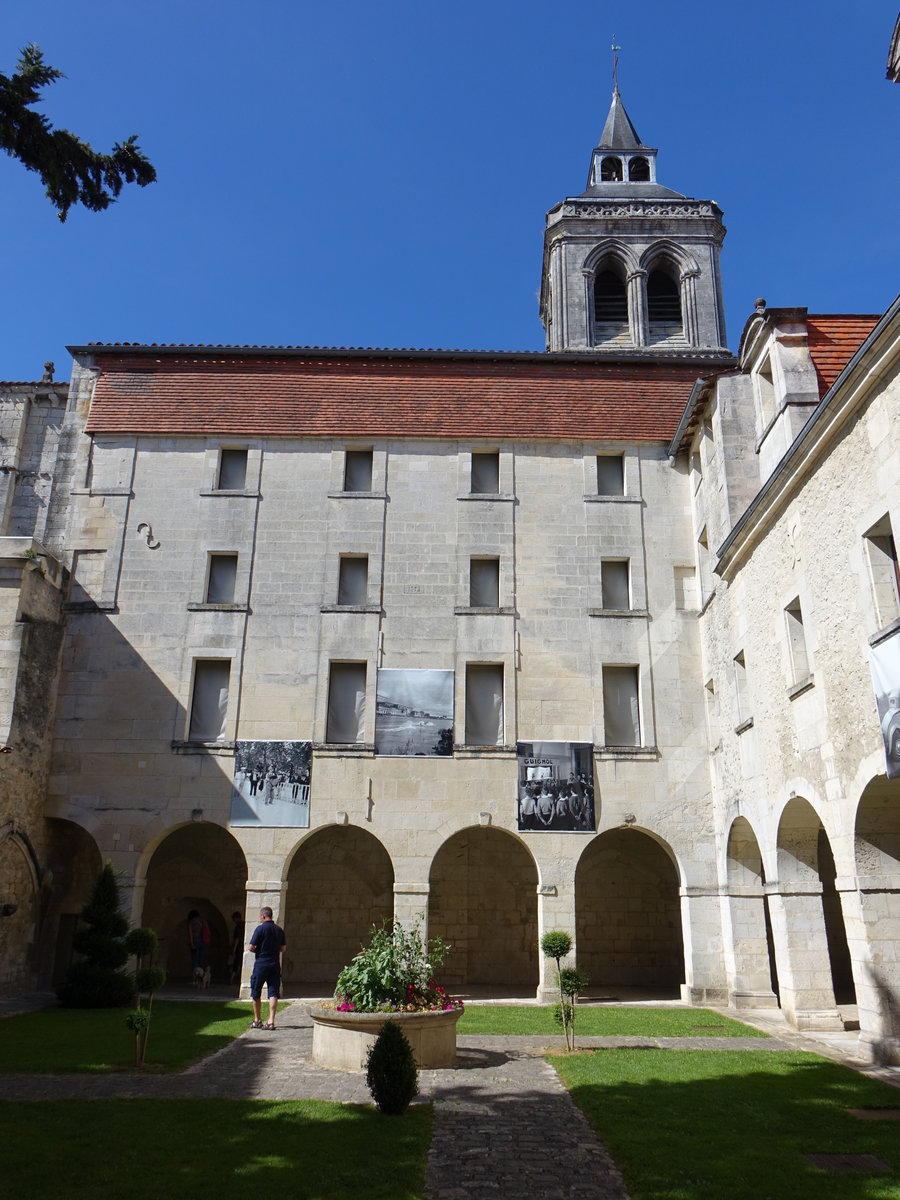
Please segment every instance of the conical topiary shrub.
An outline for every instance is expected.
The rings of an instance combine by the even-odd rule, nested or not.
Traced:
[[[85,957],[70,967],[57,993],[62,1004],[69,1007],[87,1008],[120,1007],[132,1004],[134,996],[134,980],[122,969],[128,956],[124,940],[129,924],[119,908],[119,891],[112,864],[108,861],[97,881],[91,898],[82,910],[81,919],[86,927],[79,929],[73,940],[73,950]]]
[[[409,1042],[397,1024],[387,1020],[382,1027],[374,1044],[368,1052],[366,1082],[374,1100],[380,1111],[388,1115],[398,1115],[404,1112],[418,1091],[418,1070]]]

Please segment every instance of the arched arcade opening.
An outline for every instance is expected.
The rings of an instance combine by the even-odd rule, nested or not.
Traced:
[[[582,855],[575,874],[576,946],[578,966],[588,974],[591,992],[635,989],[678,999],[685,974],[678,871],[665,849],[651,836],[632,829],[614,829],[594,839]]]
[[[283,917],[287,949],[283,961],[283,975],[286,987],[331,996],[338,974],[368,941],[372,926],[393,918],[394,871],[389,855],[380,841],[369,832],[354,826],[331,826],[310,834],[298,847],[288,870],[285,910]]]
[[[429,880],[428,937],[440,936],[454,948],[441,972],[443,981],[454,988],[488,988],[525,996],[536,994],[539,978],[537,890],[538,880],[536,865],[525,847],[514,835],[487,826],[460,831],[441,846],[432,863]]]
[[[866,786],[858,806],[855,831],[855,853],[861,922],[853,942],[859,983],[858,994],[861,1033],[877,1060],[900,1062],[900,886],[900,780],[879,775]]]
[[[169,983],[186,984],[192,978],[186,921],[188,912],[195,908],[208,923],[211,938],[206,957],[213,984],[228,984],[230,977],[231,914],[235,911],[245,913],[247,868],[242,848],[226,829],[209,821],[181,826],[165,836],[156,848],[148,865],[141,923],[155,930],[160,940],[157,963],[165,969]]]
[[[789,1018],[796,1023],[841,1024],[836,1005],[855,1003],[850,957],[839,897],[835,887],[835,864],[826,831],[813,806],[805,798],[793,797],[785,807],[778,827],[777,846],[778,893],[771,900],[781,1002]]]

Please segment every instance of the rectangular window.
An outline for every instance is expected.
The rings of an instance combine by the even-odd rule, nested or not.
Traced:
[[[189,741],[212,742],[224,740],[225,735],[230,673],[230,660],[196,660],[194,668],[194,676],[189,729]]]
[[[233,491],[243,491],[246,485],[247,463],[248,453],[246,448],[239,449],[221,448],[220,453],[217,486],[218,490]]]
[[[503,725],[503,665],[493,665],[469,664],[466,670],[465,741],[467,745],[502,745],[504,740]]]
[[[744,652],[742,650],[733,660],[734,667],[735,697],[737,713],[737,725],[741,725],[750,718],[750,707],[747,674]]]
[[[470,607],[478,607],[495,608],[499,607],[499,558],[471,558],[470,563]]]
[[[900,577],[896,546],[889,517],[886,516],[864,535],[874,605],[878,627],[883,628],[900,617]]]
[[[231,604],[234,602],[238,554],[220,554],[216,553],[209,556],[206,596],[206,604]]]
[[[345,744],[363,742],[365,727],[365,708],[367,667],[365,663],[332,663],[330,667],[326,735],[326,742]]]
[[[624,460],[622,455],[597,455],[597,487],[598,495],[609,496],[621,496],[625,494],[624,481]]]
[[[499,494],[499,453],[473,452],[471,458],[471,494]]]
[[[373,465],[373,450],[348,450],[345,455],[344,492],[368,492],[372,491]]]
[[[366,605],[367,598],[368,556],[341,556],[339,570],[338,594],[337,601],[338,605],[355,606]]]
[[[602,560],[601,565],[601,605],[603,609],[623,611],[630,609],[629,560]]]
[[[798,683],[808,678],[810,674],[810,668],[800,601],[797,597],[785,610],[786,627],[792,667],[793,681]]]
[[[603,666],[604,739],[607,746],[633,747],[641,745],[641,736],[639,698],[639,672],[636,666]]]

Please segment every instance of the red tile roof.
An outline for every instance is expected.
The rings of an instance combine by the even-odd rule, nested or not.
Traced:
[[[824,315],[807,315],[807,322],[809,351],[817,374],[820,398],[824,396],[847,364],[874,328],[880,318],[876,315],[849,315],[828,314]]]
[[[266,355],[215,350],[156,353],[150,347],[137,352],[125,348],[92,349],[100,372],[86,429],[91,433],[134,434],[201,434],[284,437],[471,437],[494,438],[671,440],[697,376],[709,373],[709,364],[588,361],[536,355],[508,359],[492,355],[438,357],[412,353],[353,355],[319,352]]]

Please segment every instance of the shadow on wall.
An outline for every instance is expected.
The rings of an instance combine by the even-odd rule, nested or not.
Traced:
[[[57,697],[49,806],[72,816],[82,808],[96,824],[95,838],[69,820],[48,820],[47,865],[53,877],[52,911],[41,921],[41,978],[46,984],[64,974],[71,957],[71,941],[80,911],[105,857],[141,837],[142,829],[157,824],[174,796],[183,812],[194,794],[206,820],[166,836],[151,860],[142,922],[156,929],[163,941],[162,963],[176,980],[191,977],[184,921],[191,906],[204,913],[213,936],[209,954],[219,982],[227,981],[227,959],[231,936],[230,912],[244,909],[247,871],[242,852],[224,826],[230,816],[232,759],[199,750],[178,754],[172,747],[185,736],[186,707],[141,657],[139,642],[133,646],[104,613],[95,610],[68,612]],[[131,597],[120,600],[123,611]]]

